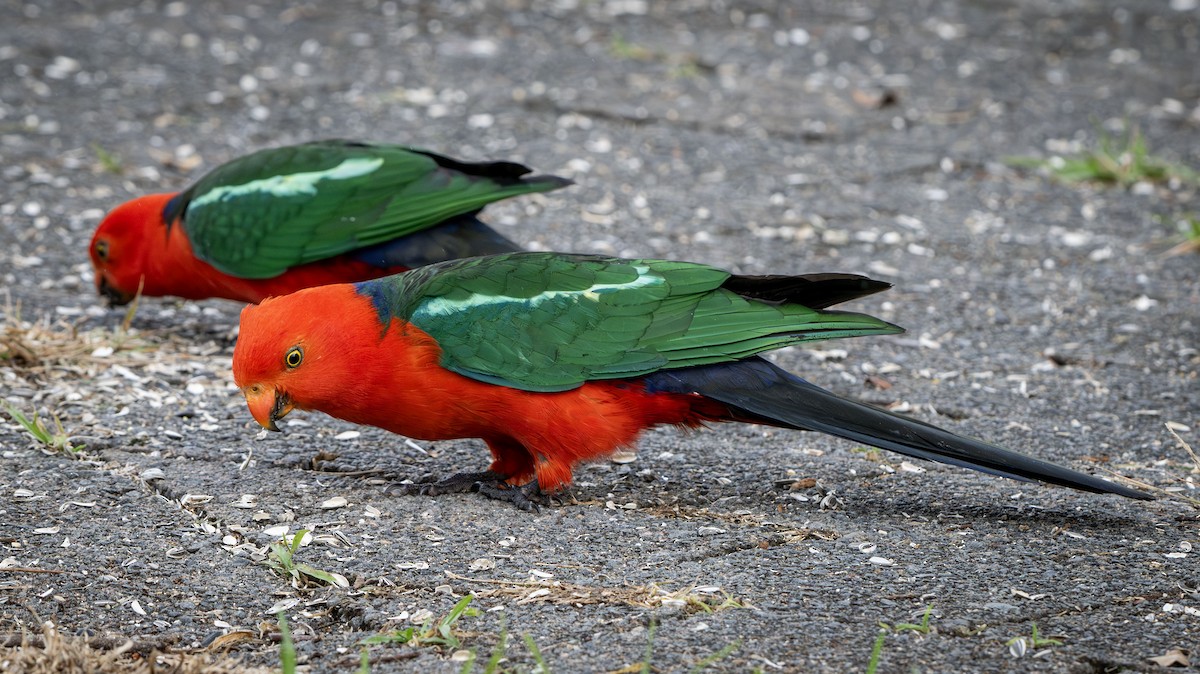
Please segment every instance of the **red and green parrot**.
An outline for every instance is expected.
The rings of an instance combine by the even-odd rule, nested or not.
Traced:
[[[467,163],[422,150],[398,146],[331,140],[263,150],[216,167],[183,192],[148,195],[126,202],[109,213],[96,230],[89,248],[98,292],[116,304],[128,303],[136,294],[200,299],[214,297],[257,303],[264,298],[322,284],[361,281],[445,260],[514,251],[520,248],[474,217],[488,203],[518,195],[549,191],[571,184],[570,180],[552,176],[525,177],[531,169],[512,162]]]
[[[576,464],[602,458],[633,443],[644,429],[664,424],[694,427],[709,422],[733,421],[821,432],[905,454],[1020,480],[1034,480],[1138,499],[1152,498],[1139,491],[834,395],[759,357],[758,353],[808,341],[903,332],[899,327],[866,314],[826,310],[829,306],[881,291],[890,284],[855,275],[744,276],[696,263],[527,252],[449,261],[374,280],[312,288],[243,308],[233,359],[234,376],[256,421],[270,430],[293,409],[314,410],[418,439],[482,438],[493,454],[490,468],[411,488],[428,494],[473,490],[530,508],[546,494],[569,484]]]

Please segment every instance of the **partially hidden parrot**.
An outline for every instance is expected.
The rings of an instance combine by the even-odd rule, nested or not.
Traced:
[[[886,289],[890,284],[851,274],[746,277],[697,263],[527,252],[450,261],[375,280],[313,288],[243,308],[233,359],[234,376],[256,421],[270,430],[293,409],[318,410],[351,422],[376,426],[416,439],[482,438],[494,458],[486,472],[456,474],[439,482],[405,488],[429,494],[474,490],[528,509],[571,481],[574,466],[632,445],[642,430],[665,423],[694,428],[707,422],[734,421],[821,432],[905,454],[1020,480],[1038,480],[1088,491],[1151,499],[1139,491],[832,394],[766,361],[757,354],[789,345],[834,338],[900,333],[902,328],[871,316],[825,308]]]
[[[531,169],[513,162],[468,163],[411,147],[330,140],[262,150],[218,166],[182,192],[146,195],[119,205],[99,224],[89,246],[97,290],[115,304],[126,304],[137,294],[198,299],[216,297],[255,303],[270,295],[285,294],[316,285],[365,280],[444,260],[516,251],[519,247],[474,217],[487,204],[513,196],[553,190],[571,184],[568,179],[548,175],[527,177]]]

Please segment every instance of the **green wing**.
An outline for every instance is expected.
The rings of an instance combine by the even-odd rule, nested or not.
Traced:
[[[218,167],[169,203],[163,217],[170,224],[179,216],[195,255],[223,272],[243,278],[271,278],[291,267],[324,259],[430,228],[456,215],[474,212],[491,202],[522,194],[552,190],[571,182],[554,176],[522,178],[530,169],[511,162],[465,163],[421,150],[389,145],[372,145],[342,141],[323,141],[256,152]]]
[[[863,314],[814,310],[801,304],[755,300],[722,287],[731,277],[743,282],[754,277],[733,277],[727,272],[701,264],[655,260],[633,260],[550,253],[516,253],[440,263],[395,276],[357,284],[360,293],[371,297],[385,325],[393,316],[408,321],[434,337],[442,348],[441,366],[471,378],[530,391],[570,390],[589,380],[638,377],[658,370],[734,361],[771,349],[813,340],[902,332],[897,326]]]

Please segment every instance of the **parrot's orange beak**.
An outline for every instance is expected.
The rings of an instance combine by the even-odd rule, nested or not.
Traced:
[[[293,409],[294,405],[286,393],[279,392],[274,387],[270,387],[260,384],[254,384],[243,389],[243,393],[246,399],[248,407],[252,415],[259,424],[270,431],[279,431],[276,421],[284,417]]]

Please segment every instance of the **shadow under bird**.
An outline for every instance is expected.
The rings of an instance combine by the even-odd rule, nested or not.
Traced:
[[[487,471],[457,474],[435,483],[405,487],[426,494],[473,490],[529,509],[545,495],[570,483],[574,466],[632,445],[644,429],[663,424],[693,427],[709,422],[733,421],[821,432],[908,455],[1020,480],[1036,480],[1087,491],[1150,500],[1140,491],[832,394],[766,361],[756,354],[785,346],[824,339],[902,333],[899,327],[866,314],[826,310],[830,306],[887,289],[889,284],[856,275],[743,276],[696,263],[545,253],[516,253],[445,262],[380,279],[308,289],[243,309],[233,360],[234,375],[254,418],[268,430],[293,409],[312,410],[419,439],[482,438],[494,458]]]
[[[337,140],[328,140],[258,151],[216,167],[183,192],[146,195],[117,206],[99,225],[88,247],[98,292],[115,304],[126,304],[137,294],[195,299],[222,298],[254,303],[311,286],[370,279],[445,260],[515,251],[520,248],[475,217],[486,204],[511,197],[562,188],[573,181],[555,176],[527,176],[531,169],[513,162],[464,162],[420,149]]]

